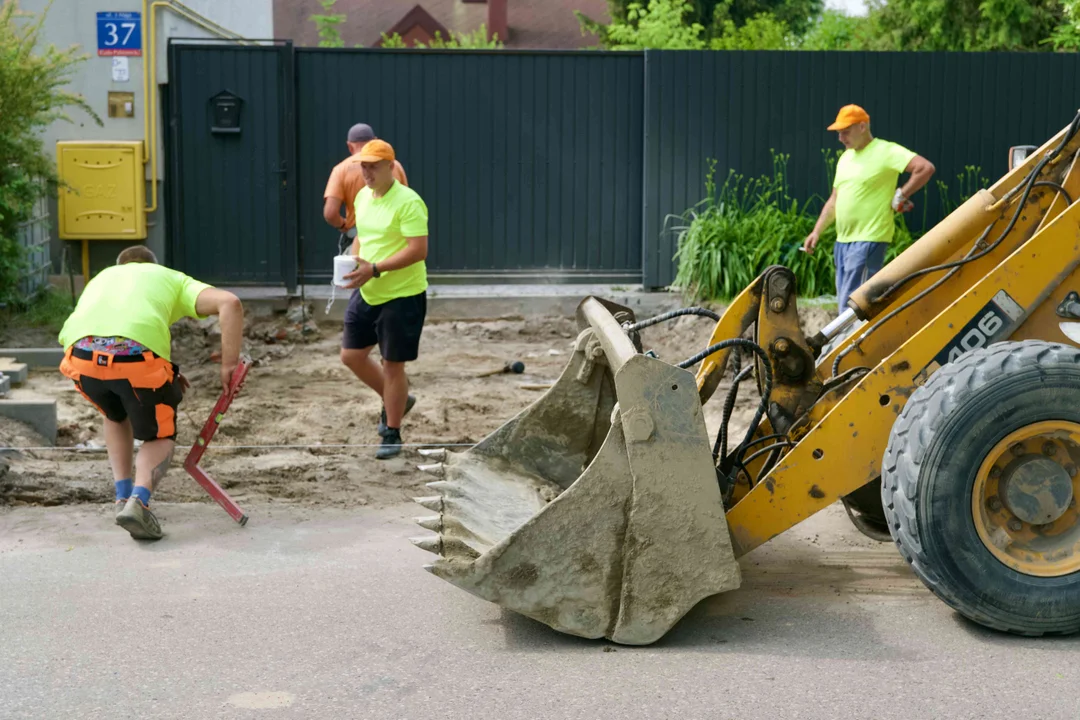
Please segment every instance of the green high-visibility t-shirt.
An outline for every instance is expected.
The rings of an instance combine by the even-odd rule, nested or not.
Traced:
[[[896,190],[898,177],[917,154],[898,144],[876,138],[861,150],[847,149],[838,160],[833,186],[837,191],[835,214],[837,242],[844,243],[857,241],[874,242],[890,242],[894,233],[894,220],[891,202]]]
[[[210,286],[173,269],[150,263],[129,263],[109,267],[97,274],[86,286],[73,312],[66,321],[59,335],[60,344],[66,349],[85,336],[124,337],[139,343],[165,359],[171,360],[171,325],[183,317],[201,318],[195,308],[198,295]]]
[[[406,238],[428,236],[428,208],[416,191],[395,181],[385,195],[375,198],[370,187],[366,187],[359,191],[354,202],[359,255],[362,260],[372,263],[382,262],[407,246]],[[380,305],[396,298],[409,297],[424,292],[428,286],[425,261],[421,261],[402,269],[383,272],[380,268],[380,278],[372,278],[360,287],[361,296],[368,305]]]

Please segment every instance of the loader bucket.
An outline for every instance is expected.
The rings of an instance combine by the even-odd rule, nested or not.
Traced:
[[[427,570],[464,590],[566,633],[588,638],[605,637],[622,644],[643,645],[656,641],[702,598],[739,587],[741,576],[732,550],[695,379],[690,372],[638,353],[612,312],[629,310],[589,297],[578,308],[579,333],[572,356],[557,382],[537,401],[466,452],[445,454],[443,463],[423,468],[443,478],[428,484],[439,494],[416,500],[438,514],[417,521],[439,535],[413,539],[414,544],[440,555]]]

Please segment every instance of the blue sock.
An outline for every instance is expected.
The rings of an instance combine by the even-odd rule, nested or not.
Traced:
[[[126,500],[131,496],[133,488],[133,479],[127,479],[123,480],[115,481],[116,495],[116,500]]]
[[[133,487],[132,496],[138,498],[143,505],[148,507],[150,502],[151,492],[148,488],[142,487]]]

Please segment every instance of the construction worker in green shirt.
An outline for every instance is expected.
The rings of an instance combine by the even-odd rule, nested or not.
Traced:
[[[881,269],[895,229],[894,213],[909,211],[913,206],[909,198],[930,180],[936,169],[929,160],[898,144],[872,137],[868,112],[856,105],[849,105],[842,108],[829,130],[838,132],[839,139],[846,149],[838,161],[832,191],[813,230],[804,241],[803,250],[811,253],[819,242],[820,234],[836,219],[837,237],[834,249],[836,287],[839,310],[844,311],[850,294]],[[901,173],[910,173],[908,181],[898,188],[897,181]]]
[[[133,246],[120,253],[116,265],[103,270],[87,284],[72,314],[67,319],[58,337],[66,352],[59,371],[74,381],[76,389],[104,416],[105,439],[116,491],[115,522],[137,539],[159,539],[163,535],[160,524],[150,507],[150,496],[167,472],[175,447],[177,409],[188,383],[171,360],[171,324],[184,317],[219,316],[222,336],[221,384],[227,390],[239,360],[243,326],[243,308],[237,296],[190,278],[184,274],[157,264],[155,255],[145,246]],[[134,440],[143,441],[138,456],[134,458]]]

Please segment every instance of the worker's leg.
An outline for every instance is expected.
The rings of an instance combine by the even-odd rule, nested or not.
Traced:
[[[134,539],[159,539],[162,535],[160,524],[150,509],[151,496],[160,486],[170,466],[175,448],[177,407],[182,399],[182,390],[175,376],[175,366],[160,357],[145,363],[132,363],[130,370],[129,392],[121,394],[130,418],[134,437],[143,443],[135,460],[135,476],[132,496],[117,517],[116,523],[127,529]],[[165,384],[154,387],[161,380],[163,371],[171,371]]]
[[[406,363],[402,362],[392,362],[383,360],[383,367],[385,382],[385,387],[383,395],[383,401],[386,409],[387,423],[388,429],[400,429],[408,396],[409,384],[405,369]]]
[[[132,493],[133,464],[134,442],[132,426],[121,398],[113,392],[113,382],[83,375],[75,384],[80,393],[104,416],[104,432],[107,452],[114,480],[116,509],[119,511]]]
[[[883,266],[888,247],[888,243],[880,242],[867,243],[868,247],[866,253],[866,257],[863,276],[860,284],[864,283],[880,271]]]
[[[122,422],[115,422],[105,417],[104,426],[105,440],[114,481],[128,480],[132,478],[134,447],[132,429],[130,420],[126,419]]]
[[[836,242],[834,245],[834,265],[835,285],[839,312],[843,312],[846,307],[846,295],[843,293],[843,289],[846,285],[844,273],[843,256],[843,251],[847,244]]]
[[[847,308],[847,301],[851,294],[863,283],[866,271],[867,253],[878,243],[858,242],[837,243],[834,258],[836,262],[838,306],[841,312]]]
[[[143,443],[136,458],[135,487],[134,495],[143,495],[139,488],[146,490],[144,505],[149,505],[149,496],[160,484],[164,478],[172,459],[175,447],[175,441],[171,439],[157,439]]]
[[[105,438],[106,446],[113,475],[115,488],[115,500],[118,512],[131,495],[133,487],[133,473],[134,439],[130,420],[126,419],[122,422],[114,422],[106,417],[104,422]]]
[[[381,396],[384,388],[382,368],[369,354],[378,341],[375,324],[379,312],[365,303],[357,290],[353,292],[345,316],[341,349],[341,361],[347,367],[363,382]]]
[[[386,418],[386,429],[382,434],[383,440],[376,454],[377,458],[384,459],[398,454],[402,443],[400,428],[404,416],[415,400],[409,396],[409,383],[405,370],[405,363],[418,359],[419,344],[426,313],[426,292],[418,295],[391,300],[383,305],[376,327],[378,332],[380,351],[383,357],[383,369],[385,384],[383,396]]]
[[[364,348],[354,349],[341,348],[341,361],[347,367],[363,382],[381,396],[384,394],[384,384],[383,369],[375,359],[371,357],[372,346]]]

